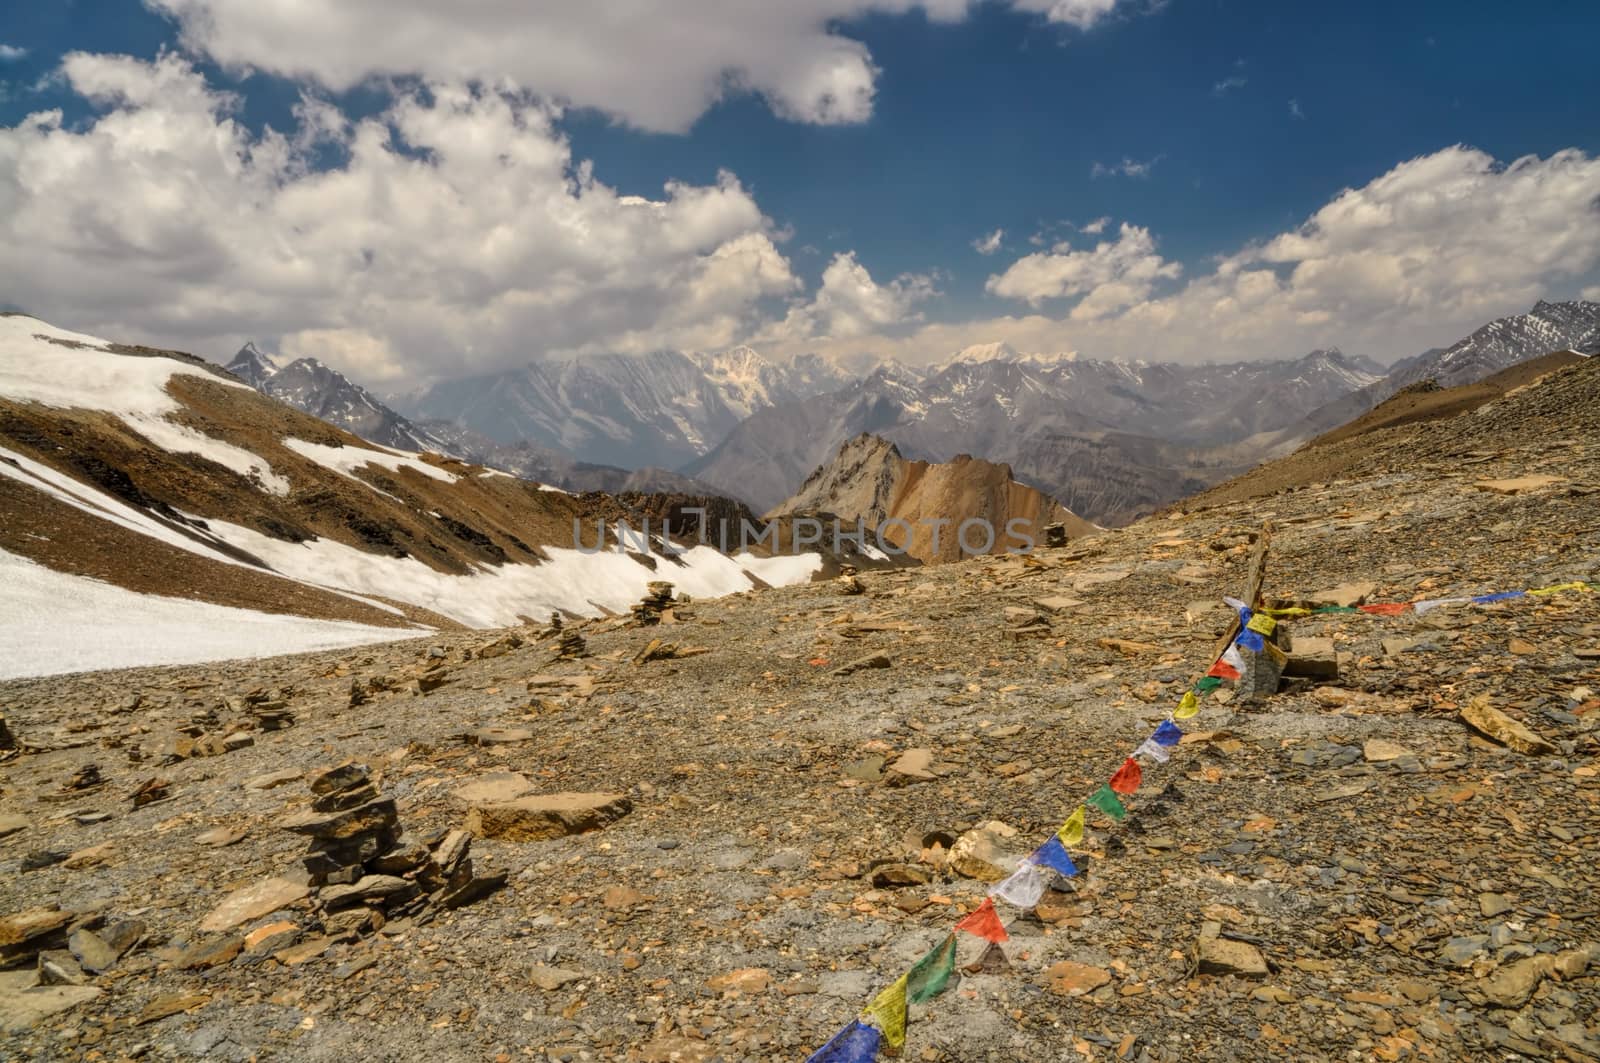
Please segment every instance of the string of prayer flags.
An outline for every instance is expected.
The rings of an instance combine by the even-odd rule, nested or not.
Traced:
[[[859,1021],[853,1021],[807,1059],[805,1063],[871,1063],[877,1057],[881,1036],[878,1030]]]
[[[1103,786],[1087,799],[1086,805],[1094,807],[1116,821],[1122,821],[1126,816],[1126,809],[1108,785]]]
[[[893,1050],[902,1048],[905,1042],[908,1004],[907,996],[908,974],[902,974],[896,981],[883,991],[868,1005],[862,1015],[881,1031],[883,1043]]]
[[[1081,844],[1085,831],[1086,811],[1085,806],[1079,805],[1058,830],[1056,837],[1064,847],[1074,847]]]
[[[1313,611],[1316,614],[1332,614],[1355,613],[1359,611],[1357,607],[1351,606],[1331,605],[1317,606]]]
[[[1119,794],[1130,795],[1137,790],[1142,780],[1142,771],[1136,759],[1130,755],[1111,778],[1108,784],[1111,790]]]
[[[920,1004],[934,998],[944,991],[955,971],[957,948],[957,938],[952,932],[913,965],[906,975],[908,1002]]]
[[[1187,719],[1197,714],[1199,710],[1199,704],[1198,697],[1194,690],[1186,692],[1173,714],[1175,719]]]
[[[955,929],[971,934],[997,944],[1005,942],[1009,938],[993,904],[992,898],[986,897],[981,906],[956,924]]]
[[[1025,861],[1009,877],[993,886],[990,891],[990,896],[998,896],[1019,909],[1029,910],[1037,905],[1049,883],[1049,876],[1046,871],[1030,861]]]
[[[1179,744],[1184,733],[1182,729],[1168,719],[1162,722],[1153,734],[1151,739],[1157,744],[1169,747]]]
[[[1059,834],[1052,837],[1028,858],[1041,867],[1050,869],[1065,877],[1075,877],[1078,873],[1078,868],[1072,860]],[[1079,813],[1083,812],[1080,806]]]

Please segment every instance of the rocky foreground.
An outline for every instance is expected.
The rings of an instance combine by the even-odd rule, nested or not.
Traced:
[[[625,617],[552,629],[464,633],[352,652],[20,681],[0,686],[8,739],[0,819],[0,1057],[17,1058],[798,1060],[820,1045],[982,900],[995,871],[1033,848],[1148,735],[1213,657],[1262,524],[1273,522],[1267,597],[1390,603],[1600,580],[1599,374],[1587,363],[1461,419],[1375,433],[1330,481],[1268,484],[1062,549],[687,603],[664,599]],[[1333,613],[1288,621],[1296,651],[1323,671],[1256,703],[1226,689],[1206,702],[1168,764],[1149,766],[1123,825],[1091,824],[1076,879],[1059,881],[1031,915],[1007,910],[1006,963],[977,962],[983,941],[961,937],[959,985],[912,1013],[906,1056],[922,1059],[1600,1059],[1600,593],[1574,592],[1396,616]],[[1482,708],[1498,710],[1528,732],[1488,725]]]

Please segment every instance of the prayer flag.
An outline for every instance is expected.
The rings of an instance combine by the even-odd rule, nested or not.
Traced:
[[[1270,609],[1262,611],[1275,618],[1282,619],[1297,618],[1312,615],[1312,610],[1302,607],[1290,607],[1279,609]]]
[[[1244,601],[1230,596],[1224,596],[1224,602],[1230,606],[1237,613],[1241,613],[1248,612],[1250,608]]]
[[[876,1058],[881,1036],[877,1029],[855,1020],[808,1058],[806,1063],[871,1063]]]
[[[1216,677],[1207,676],[1197,681],[1194,686],[1194,691],[1198,694],[1204,694],[1215,690],[1221,686],[1222,680]]]
[[[1474,604],[1486,604],[1524,597],[1526,592],[1522,591],[1510,591],[1481,595],[1471,599]]]
[[[903,974],[892,985],[881,992],[863,1012],[863,1016],[881,1031],[883,1042],[891,1049],[898,1049],[903,1046],[905,1040],[907,1016],[907,991],[908,975]]]
[[[1409,603],[1380,603],[1359,606],[1359,612],[1376,615],[1393,616],[1402,614],[1410,608]]]
[[[1086,803],[1098,809],[1114,820],[1121,821],[1126,817],[1126,810],[1115,794],[1108,785],[1104,785],[1089,798]]]
[[[1135,756],[1144,756],[1156,763],[1166,763],[1170,758],[1170,754],[1166,748],[1157,743],[1154,738],[1144,740],[1135,752]]]
[[[990,896],[998,896],[1014,906],[1025,910],[1034,908],[1038,903],[1049,881],[1047,873],[1032,862],[1024,861],[1011,876],[991,888]]]
[[[1577,590],[1584,591],[1588,590],[1587,584],[1580,582],[1569,582],[1527,591],[1527,594],[1535,596],[1545,596],[1567,591]]]
[[[1063,824],[1058,831],[1056,836],[1064,846],[1076,846],[1081,844],[1085,831],[1086,810],[1084,806],[1080,805]]]
[[[1152,737],[1155,742],[1164,746],[1174,746],[1180,743],[1184,731],[1170,720],[1164,722],[1157,728]]]
[[[1246,666],[1245,660],[1236,645],[1231,645],[1224,652],[1221,659],[1225,663],[1241,673]]]
[[[951,933],[919,960],[907,973],[907,996],[910,1003],[922,1003],[944,992],[955,969],[957,942],[955,935]]]
[[[1194,716],[1199,710],[1198,698],[1195,692],[1192,690],[1185,693],[1173,716],[1178,719],[1184,719]]]
[[[1320,614],[1353,613],[1360,611],[1356,607],[1350,606],[1326,605],[1316,607],[1313,613]]]
[[[1258,633],[1264,636],[1272,636],[1278,623],[1272,617],[1263,613],[1255,615],[1247,625],[1248,630]]]
[[[1110,788],[1117,793],[1127,795],[1134,793],[1138,788],[1142,780],[1142,771],[1136,759],[1130,756],[1111,778],[1109,784]]]
[[[1413,610],[1418,615],[1425,615],[1433,610],[1444,606],[1470,603],[1472,599],[1464,597],[1455,597],[1432,600],[1420,600],[1412,603]]]
[[[1078,874],[1078,870],[1067,851],[1059,834],[1054,836],[1028,858],[1042,867],[1048,868],[1066,877],[1072,877]]]
[[[971,934],[998,944],[1009,939],[991,899],[986,897],[981,906],[956,924],[955,929]]]
[[[1237,680],[1241,677],[1242,672],[1223,659],[1219,659],[1208,672],[1206,678]]]
[[[1265,640],[1261,634],[1253,630],[1246,630],[1236,639],[1236,644],[1253,653],[1262,653],[1265,648]]]

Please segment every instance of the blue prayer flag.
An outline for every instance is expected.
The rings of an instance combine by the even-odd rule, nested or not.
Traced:
[[[1059,836],[1052,836],[1048,841],[1032,854],[1031,860],[1039,866],[1051,869],[1067,877],[1074,877],[1079,872]]]
[[[1263,636],[1258,632],[1246,630],[1240,635],[1236,641],[1239,646],[1254,653],[1264,652],[1265,644]]]
[[[1175,746],[1179,743],[1184,732],[1172,720],[1166,720],[1157,728],[1152,737],[1157,744],[1164,746]]]
[[[859,1021],[855,1021],[841,1031],[824,1046],[808,1057],[807,1063],[872,1063],[877,1054],[881,1036],[878,1030]]]
[[[1493,593],[1472,598],[1472,603],[1485,604],[1511,599],[1525,597],[1526,591],[1510,591],[1508,592]]]

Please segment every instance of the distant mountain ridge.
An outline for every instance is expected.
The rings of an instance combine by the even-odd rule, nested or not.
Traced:
[[[445,451],[445,445],[339,372],[311,357],[302,357],[281,367],[253,343],[247,342],[224,368],[243,382],[262,393],[374,443],[406,451]]]
[[[850,379],[849,374],[813,354],[785,362],[771,361],[747,346],[708,355],[663,351],[642,355],[605,354],[564,361],[540,360],[513,371],[434,384],[404,404],[419,419],[451,421],[502,444],[530,443],[576,455],[585,461],[628,468],[645,466],[680,467],[714,448],[738,423],[762,409],[839,388]]]

